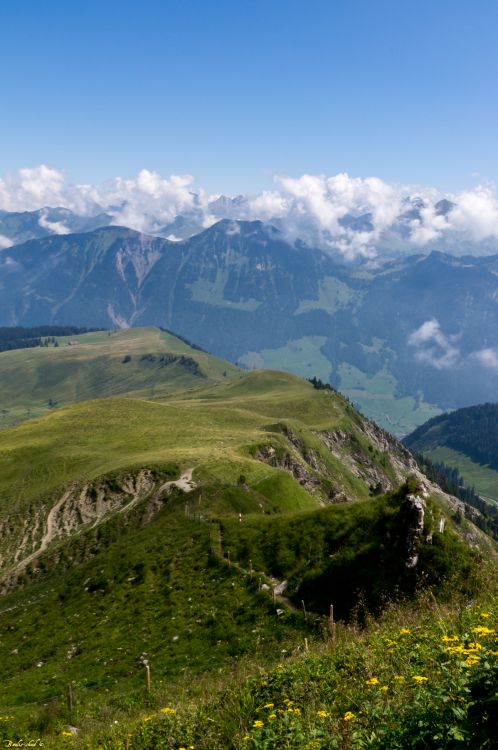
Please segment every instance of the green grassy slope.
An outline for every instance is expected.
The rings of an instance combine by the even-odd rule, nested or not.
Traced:
[[[22,587],[2,597],[0,615],[0,715],[13,717],[0,726],[3,737],[43,737],[46,747],[59,748],[69,724],[79,727],[78,747],[116,747],[123,723],[160,714],[161,706],[186,706],[213,696],[217,688],[229,686],[236,676],[254,674],[300,655],[305,647],[305,637],[313,649],[320,649],[327,636],[327,623],[313,612],[323,608],[316,598],[317,583],[328,601],[333,595],[339,617],[358,601],[358,591],[375,572],[376,555],[389,567],[394,553],[382,554],[382,543],[390,539],[401,519],[395,497],[296,513],[269,514],[278,501],[278,492],[262,513],[258,490],[237,484],[231,487],[212,481],[197,488],[190,496],[178,492],[163,496],[152,512],[148,495],[127,514],[115,514],[96,527],[83,528],[71,541],[57,539],[25,579]],[[475,580],[475,558],[449,529],[423,554],[440,554],[442,564],[424,560],[424,573],[457,574],[458,583]],[[282,596],[272,601],[271,588],[276,582],[269,574],[288,575],[292,587],[299,577],[305,582],[295,606]],[[387,568],[378,593],[389,596],[404,580],[402,559],[397,568]],[[144,658],[149,664],[153,675],[151,693],[144,691]],[[146,736],[147,742],[133,747],[154,749],[168,739]],[[64,698],[68,683],[72,686],[75,707],[69,712]],[[198,747],[220,748],[207,734]],[[180,748],[181,736],[176,736],[166,747]],[[234,518],[234,508],[244,511],[243,523]],[[337,567],[330,567],[330,552],[335,553]],[[299,606],[301,598],[306,602],[306,619]],[[254,711],[260,699],[251,700]]]
[[[406,453],[390,437],[363,421],[347,401],[332,391],[314,389],[310,383],[291,375],[267,371],[243,373],[152,330],[110,336],[93,333],[86,344],[66,348],[84,358],[85,348],[116,347],[105,369],[109,384],[138,357],[161,351],[162,343],[195,360],[207,376],[191,387],[190,372],[178,374],[174,391],[144,392],[66,405],[0,433],[0,732],[13,739],[42,736],[48,748],[71,742],[83,747],[116,746],[121,723],[170,704],[202,696],[206,682],[226,685],[231,676],[284,662],[305,645],[323,641],[323,601],[316,596],[317,587],[333,592],[338,614],[350,617],[372,572],[387,559],[381,549],[400,550],[400,568],[386,580],[366,609],[399,590],[410,594],[413,581],[404,572],[404,492],[370,499],[371,487],[396,488],[413,467]],[[420,552],[426,581],[438,582],[454,572],[460,585],[471,587],[478,559],[452,530],[450,508],[434,505],[426,520],[435,542]],[[143,693],[144,659],[149,660],[153,676],[152,693]],[[289,578],[289,597],[270,594],[279,577]],[[437,539],[431,524],[443,513],[448,527]],[[172,487],[168,483],[192,472],[193,486]],[[76,702],[70,713],[63,698],[70,683]],[[81,736],[71,741],[63,733],[69,724],[78,726]],[[176,737],[163,746],[178,749],[182,740]],[[302,597],[309,612],[305,619],[299,605]],[[349,586],[336,586],[337,575]],[[154,742],[136,748],[161,746]]]
[[[371,445],[361,432],[362,420],[347,402],[331,392],[314,390],[310,384],[290,374],[265,372],[251,373],[224,383],[154,401],[135,398],[111,398],[77,404],[53,410],[46,417],[29,420],[13,429],[0,431],[0,517],[38,505],[49,496],[53,497],[70,483],[90,480],[113,471],[176,463],[184,469],[194,468],[194,478],[223,480],[227,484],[234,484],[243,473],[249,486],[268,479],[287,481],[290,469],[302,467],[310,475],[323,479],[323,486],[317,480],[315,500],[295,482],[294,494],[304,506],[326,499],[327,483],[332,481],[351,498],[369,497],[369,484],[358,476],[358,470],[341,463],[316,436],[317,431],[338,430],[354,436],[362,456],[386,483],[393,482],[395,474],[390,455]],[[284,429],[292,430],[314,456],[315,469],[295,454]],[[275,459],[262,462],[257,452],[262,448],[275,450]]]
[[[42,415],[55,406],[112,395],[131,394],[154,398],[180,390],[199,387],[211,382],[235,376],[239,371],[235,366],[193,348],[174,336],[154,327],[113,332],[100,332],[68,337],[57,337],[58,347],[53,346],[0,353],[0,426],[8,426],[28,418]],[[70,341],[78,344],[69,345]]]
[[[90,532],[81,536],[71,548],[53,550],[47,560],[44,578],[3,599],[0,621],[1,645],[0,673],[2,682],[0,704],[2,708],[46,701],[63,694],[68,682],[72,682],[78,704],[88,703],[112,689],[119,703],[123,694],[132,702],[136,693],[141,706],[144,671],[141,656],[145,655],[152,669],[154,685],[159,695],[171,694],[187,669],[190,680],[205,672],[229,669],[238,658],[250,653],[254,656],[263,648],[278,653],[280,641],[291,642],[304,628],[291,612],[283,617],[276,617],[271,600],[215,554],[210,526],[185,516],[184,499],[179,496],[170,498],[153,521],[147,524],[144,506],[138,508],[125,520],[115,518],[102,525],[98,533]],[[93,549],[88,560],[76,564],[76,558]]]
[[[430,601],[419,600],[415,607],[396,607],[389,610],[381,621],[360,632],[354,628],[337,627],[333,636],[254,678],[228,685],[222,694],[205,705],[181,700],[175,703],[176,713],[152,711],[139,722],[127,727],[130,750],[150,750],[161,747],[191,747],[206,750],[257,748],[297,750],[398,750],[432,748],[439,750],[485,750],[496,746],[498,652],[495,647],[498,610],[495,591],[467,606],[456,600],[451,607],[438,608]],[[109,732],[98,737],[104,750],[119,746]]]
[[[489,467],[478,464],[473,461],[463,453],[444,446],[437,446],[426,453],[435,462],[442,462],[447,465],[452,467],[457,468],[466,485],[470,487],[474,487],[479,494],[486,499],[491,499],[494,503],[498,503],[498,471]]]
[[[431,417],[442,413],[436,405],[427,403],[421,398],[410,395],[400,396],[397,392],[397,381],[393,374],[385,368],[373,373],[368,373],[347,361],[334,361],[334,368],[321,349],[326,339],[324,336],[308,336],[289,341],[285,346],[274,349],[264,349],[259,352],[248,352],[238,359],[239,364],[249,367],[281,368],[307,378],[316,376],[327,382],[332,382],[370,419],[399,437],[406,435]],[[363,347],[369,350],[373,347]]]

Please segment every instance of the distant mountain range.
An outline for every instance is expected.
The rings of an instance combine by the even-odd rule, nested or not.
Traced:
[[[269,367],[285,369],[307,377],[317,376],[347,393],[365,413],[398,434],[404,434],[439,411],[498,399],[498,293],[497,288],[498,256],[457,258],[440,252],[410,256],[383,263],[346,264],[319,250],[312,250],[301,242],[289,243],[281,231],[264,223],[224,220],[185,240],[175,242],[111,225],[78,234],[52,235],[7,248],[0,253],[0,325],[76,325],[94,327],[163,326],[184,336],[216,354],[248,368]]]
[[[62,235],[71,233],[92,231],[97,228],[109,225],[112,221],[112,216],[103,212],[92,216],[80,216],[66,208],[43,208],[35,211],[9,212],[0,210],[0,248],[18,244],[33,239],[38,239],[53,235]]]
[[[394,213],[392,221],[379,223],[379,217],[374,215],[373,209],[352,211],[337,206],[333,209],[334,219],[328,228],[319,215],[305,208],[284,209],[280,206],[265,202],[261,196],[257,198],[241,195],[230,197],[222,195],[202,202],[197,194],[190,207],[177,214],[159,211],[156,216],[153,207],[136,206],[126,201],[104,207],[92,202],[84,216],[63,207],[44,207],[34,211],[14,212],[0,211],[0,249],[32,239],[39,239],[48,236],[90,231],[105,226],[126,226],[174,241],[185,241],[221,220],[245,221],[262,220],[278,229],[289,242],[301,242],[312,248],[318,247],[335,256],[349,259],[366,258],[392,259],[420,252],[427,254],[434,250],[457,256],[471,255],[479,257],[498,253],[498,241],[492,237],[478,239],[452,218],[458,214],[458,205],[447,199],[429,201],[420,197],[406,197]]]

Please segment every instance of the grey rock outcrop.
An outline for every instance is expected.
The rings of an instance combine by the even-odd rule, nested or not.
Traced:
[[[405,563],[406,568],[411,569],[415,568],[418,563],[419,556],[418,552],[419,544],[423,536],[426,505],[425,500],[418,495],[407,495],[403,504],[403,511],[407,521],[406,540],[406,551],[407,555]]]

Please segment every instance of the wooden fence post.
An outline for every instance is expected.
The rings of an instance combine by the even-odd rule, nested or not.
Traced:
[[[151,680],[150,669],[149,665],[145,665],[145,683],[146,691],[150,693],[151,685]]]
[[[333,604],[330,605],[329,628],[331,637],[333,645],[335,645],[336,637],[336,624],[334,620],[334,608]]]
[[[71,713],[73,709],[73,699],[72,688],[71,684],[67,684],[67,701],[68,709],[69,713]]]

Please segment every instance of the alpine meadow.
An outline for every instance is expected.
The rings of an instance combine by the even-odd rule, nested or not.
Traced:
[[[492,750],[498,747],[498,266],[497,50],[498,6],[486,0],[410,4],[287,0],[216,2],[7,0],[2,7],[0,46],[3,82],[0,148],[0,746],[52,750]]]

